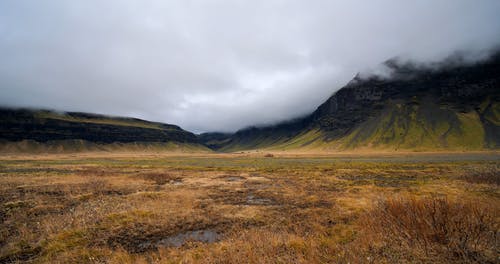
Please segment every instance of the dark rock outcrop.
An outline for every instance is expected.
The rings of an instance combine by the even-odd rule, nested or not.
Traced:
[[[84,140],[97,143],[108,143],[119,142],[123,143],[136,142],[167,142],[171,141],[183,143],[197,143],[198,141],[194,134],[181,129],[180,127],[173,125],[151,122],[130,118],[110,117],[99,115],[83,113],[59,113],[41,110],[19,109],[10,109],[4,108],[0,110],[0,140],[10,141],[33,140],[39,142],[44,142],[58,140]]]

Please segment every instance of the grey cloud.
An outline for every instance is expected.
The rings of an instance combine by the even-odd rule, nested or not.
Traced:
[[[444,0],[403,1],[395,0],[353,1],[207,0],[158,1],[154,0],[98,0],[72,1],[58,0],[5,0],[0,2],[0,104],[12,106],[27,106],[131,116],[176,124],[193,131],[232,131],[250,125],[271,123],[303,115],[311,111],[360,71],[372,68],[389,58],[396,56],[421,63],[438,62],[458,50],[479,54],[500,44],[500,0]]]

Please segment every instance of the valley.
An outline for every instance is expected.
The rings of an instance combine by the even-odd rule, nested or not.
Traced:
[[[0,263],[236,263],[243,259],[248,263],[304,263],[429,262],[437,263],[462,262],[494,263],[497,258],[500,210],[499,169],[500,153],[494,152],[422,153],[342,153],[334,154],[245,152],[241,154],[171,153],[89,153],[38,155],[1,155],[0,160]]]
[[[403,264],[500,264],[500,1],[443,0],[315,1],[266,1],[193,0],[151,1],[123,0],[115,1],[3,0],[0,9],[0,264]]]

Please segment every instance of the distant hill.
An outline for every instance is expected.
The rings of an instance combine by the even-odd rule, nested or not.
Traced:
[[[224,151],[233,151],[249,149],[290,150],[330,150],[373,149],[422,151],[427,150],[473,150],[496,149],[500,148],[500,54],[497,54],[487,61],[468,65],[457,63],[457,58],[451,59],[433,67],[422,68],[411,64],[399,64],[394,60],[388,61],[384,64],[394,72],[390,79],[374,76],[366,78],[356,77],[333,95],[308,116],[272,126],[246,128],[224,138],[219,136],[210,147]]]
[[[229,133],[220,133],[214,132],[216,133],[203,133],[199,135],[198,136],[199,141],[203,143],[206,146],[212,149],[216,149],[220,148],[220,146],[224,145],[230,141],[231,139],[231,134]]]
[[[172,149],[181,150],[208,150],[198,142],[197,136],[192,133],[184,130],[177,126],[173,125],[147,121],[133,118],[115,117],[94,114],[73,112],[60,112],[45,110],[18,109],[0,108],[0,151],[23,151],[27,152],[40,151],[74,151],[97,150],[139,150],[143,149],[166,150]]]

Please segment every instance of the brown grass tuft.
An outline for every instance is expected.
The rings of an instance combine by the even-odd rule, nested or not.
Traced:
[[[434,260],[441,259],[441,261],[495,263],[497,254],[499,230],[498,217],[498,211],[494,208],[476,201],[461,202],[457,201],[451,201],[445,198],[427,198],[402,197],[398,198],[391,198],[378,202],[373,210],[366,214],[361,220],[362,229],[368,239],[369,249],[375,258],[386,257],[395,259],[406,259],[410,261],[421,260]]]
[[[169,183],[178,182],[182,180],[182,178],[177,176],[172,175],[168,173],[148,172],[149,173],[144,173],[140,175],[140,179],[141,178],[145,180],[156,182],[154,183],[158,185],[163,185],[167,183]]]
[[[499,186],[500,184],[500,172],[495,170],[491,170],[489,171],[485,171],[477,173],[471,174],[467,174],[459,178],[465,181],[470,183],[481,184],[490,184]]]

